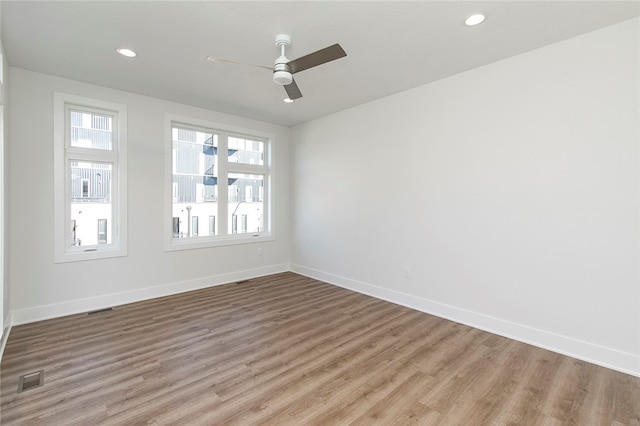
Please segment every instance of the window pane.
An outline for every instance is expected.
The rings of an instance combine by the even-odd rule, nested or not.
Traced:
[[[263,197],[264,179],[264,175],[229,173],[229,183],[228,204],[230,223],[228,232],[231,234],[264,232],[264,202]]]
[[[74,110],[70,110],[70,146],[75,147],[88,148],[106,150],[112,150],[113,142],[113,131],[112,129],[113,117],[109,115]]]
[[[207,217],[217,215],[218,177],[218,135],[211,132],[177,127],[173,126],[172,131],[172,166],[173,170],[172,195],[173,238],[184,238],[213,235],[216,230],[204,229],[200,230],[198,224],[198,217],[202,216]],[[209,228],[210,221],[203,224],[203,228]]]
[[[109,163],[78,161],[71,160],[69,164],[70,170],[70,183],[71,231],[70,246],[87,246],[112,243],[112,233],[108,228],[107,224],[112,222],[112,173],[113,165]]]
[[[260,165],[264,165],[264,153],[265,143],[261,141],[229,136],[228,141],[228,154],[230,163],[236,163]]]

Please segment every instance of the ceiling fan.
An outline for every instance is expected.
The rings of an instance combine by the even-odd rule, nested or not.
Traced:
[[[245,65],[267,69],[273,72],[273,82],[284,87],[289,100],[294,100],[302,97],[302,94],[293,78],[293,74],[309,69],[346,56],[347,54],[339,44],[335,44],[293,60],[289,60],[285,54],[285,48],[291,45],[291,36],[284,34],[276,35],[275,44],[280,49],[281,55],[276,59],[273,67],[243,63],[218,57],[208,56],[207,60],[211,62],[227,63]]]

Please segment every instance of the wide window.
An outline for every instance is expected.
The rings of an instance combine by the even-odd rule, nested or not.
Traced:
[[[55,162],[54,167],[55,219],[55,261],[60,262],[126,255],[126,107],[91,99],[56,93],[54,110],[55,120]]]
[[[269,189],[271,168],[269,162],[270,137],[248,131],[229,130],[214,124],[172,117],[168,119],[168,157],[167,199],[170,204],[169,212],[166,216],[167,228],[167,249],[171,250],[248,242],[271,238]]]

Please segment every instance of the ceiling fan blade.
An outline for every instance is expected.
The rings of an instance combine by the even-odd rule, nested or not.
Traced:
[[[295,81],[296,80],[292,80],[292,83],[289,84],[284,86],[286,92],[289,98],[289,99],[294,100],[302,97],[302,94]]]
[[[288,65],[292,74],[298,72],[335,60],[346,56],[347,54],[339,44],[335,44],[325,48],[296,59],[289,62]]]
[[[266,69],[272,71],[273,71],[273,67],[269,67],[260,65],[250,64],[236,61],[218,57],[212,56],[207,56],[207,61],[217,63],[223,63],[241,65],[254,67]]]

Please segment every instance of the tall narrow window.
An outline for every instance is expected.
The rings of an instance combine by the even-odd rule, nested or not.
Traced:
[[[55,161],[54,168],[55,200],[55,238],[56,242],[55,257],[56,262],[91,259],[126,255],[126,106],[57,93],[54,106],[55,128]]]
[[[106,244],[108,243],[107,232],[107,219],[98,219],[98,244]]]
[[[71,244],[75,246],[77,244],[76,229],[76,222],[75,220],[71,220],[70,227],[71,233],[70,238]]]
[[[180,236],[180,221],[179,217],[174,217],[172,218],[173,228],[173,237],[175,238],[179,238]]]
[[[181,118],[167,121],[167,165],[168,169],[167,196],[171,214],[166,221],[174,220],[173,232],[167,240],[166,248],[170,250],[203,247],[272,238],[270,223],[269,201],[270,191],[269,136],[245,136],[227,131],[222,127],[197,120]],[[175,218],[190,228],[176,233]],[[200,233],[198,219],[201,215],[209,219]]]
[[[246,233],[247,231],[247,216],[248,215],[245,214],[241,215],[241,231],[242,233]]]
[[[198,216],[194,216],[193,218],[192,216],[191,235],[196,237],[199,235],[198,224]]]
[[[89,196],[89,180],[86,179],[82,179],[81,184],[81,197],[84,198],[88,198]]]
[[[215,220],[215,216],[209,216],[209,235],[215,235],[215,224],[216,224]]]
[[[231,234],[237,234],[237,226],[238,218],[236,214],[232,215],[232,225]]]

